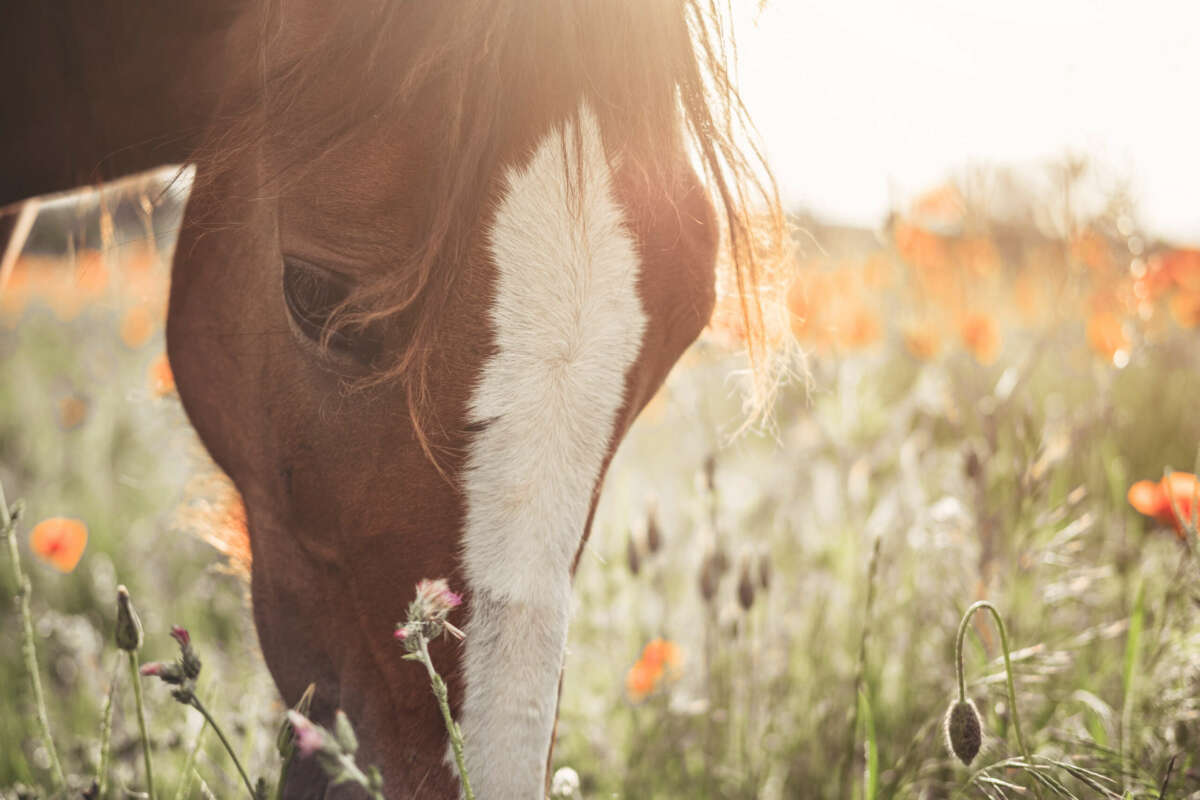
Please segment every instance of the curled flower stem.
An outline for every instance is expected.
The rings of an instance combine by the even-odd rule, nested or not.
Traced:
[[[201,713],[208,725],[216,734],[228,753],[237,769],[250,795],[252,800],[257,800],[257,795],[253,785],[229,742],[220,727],[193,691],[186,702]]]
[[[1007,632],[1002,618],[995,606],[987,601],[977,601],[968,608],[961,619],[956,638],[955,659],[959,692],[959,702],[966,702],[966,697],[963,658],[963,642],[969,622],[975,612],[980,609],[987,609],[991,614],[999,631],[1004,659],[1008,698],[1016,737],[1025,762],[1033,767],[1031,752],[1023,735],[1016,698]],[[1042,798],[1039,784],[1035,781],[1033,785],[1035,797]]]
[[[43,688],[38,670],[30,600],[31,586],[21,567],[15,529],[15,523],[6,501],[2,485],[0,485],[0,526],[7,541],[22,620],[22,650],[26,670],[29,675],[35,703],[37,721],[43,745],[49,757],[55,791],[62,790],[66,784],[64,773],[51,735]]]
[[[448,702],[448,692],[443,680],[433,667],[427,644],[427,640],[423,632],[416,633],[419,649],[420,659],[426,668],[429,676],[434,694],[438,702],[451,742],[459,775],[466,800],[474,800],[474,796],[469,780],[465,764],[463,740],[461,730],[452,717]]]
[[[147,789],[150,800],[155,800],[156,796],[154,784],[150,741],[146,721],[137,654],[135,650],[127,650],[129,668],[134,690],[135,702],[143,751],[147,785]]]

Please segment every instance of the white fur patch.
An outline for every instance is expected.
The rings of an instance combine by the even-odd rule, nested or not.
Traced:
[[[491,249],[499,275],[492,313],[496,352],[485,365],[470,407],[471,421],[489,423],[472,444],[464,476],[467,510],[462,555],[473,602],[464,645],[465,694],[461,717],[468,775],[482,800],[536,800],[544,795],[546,762],[552,734],[567,633],[571,585],[570,574],[625,391],[627,373],[639,355],[647,320],[637,291],[640,263],[614,194],[596,120],[586,107],[581,114],[582,160],[570,125],[545,137],[526,168],[512,170],[491,233]]]

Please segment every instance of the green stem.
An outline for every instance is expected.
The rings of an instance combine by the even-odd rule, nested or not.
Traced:
[[[106,794],[110,763],[112,721],[119,674],[120,660],[118,656],[113,669],[103,714],[102,723],[99,765],[97,779],[98,789],[97,796],[102,799]]]
[[[294,752],[282,759],[278,778],[273,795],[274,800],[282,800],[284,787],[289,769],[294,756]]]
[[[1016,698],[1013,675],[1010,658],[1010,649],[1005,625],[997,609],[989,601],[978,601],[971,605],[964,614],[959,626],[956,640],[955,655],[959,693],[959,702],[966,702],[965,682],[962,653],[964,639],[967,627],[972,616],[979,609],[987,609],[991,614],[999,631],[1004,659],[1008,697],[1015,733],[1025,761],[1032,767],[1034,762],[1022,731]],[[1033,785],[1035,797],[1041,798],[1041,791],[1036,780]]]
[[[217,735],[233,761],[250,795],[252,800],[257,800],[257,796],[253,785],[222,730],[195,694],[191,693],[189,703],[201,713]]]
[[[184,800],[192,781],[192,775],[196,759],[201,748],[205,734],[209,726],[207,718],[198,733],[185,762],[173,800]]]
[[[462,786],[466,800],[474,800],[474,795],[468,777],[465,765],[463,742],[461,731],[451,714],[448,702],[448,694],[444,681],[434,668],[427,646],[427,641],[423,633],[418,633],[417,637],[422,661],[427,669],[434,693],[440,708],[446,728],[449,734]]]
[[[150,800],[155,800],[156,796],[153,776],[151,752],[151,748],[145,716],[143,696],[139,671],[138,657],[136,651],[130,650],[128,654],[128,662],[134,691],[135,701],[143,750],[147,787]]]
[[[43,688],[38,670],[30,602],[31,586],[20,565],[19,549],[15,533],[15,524],[5,498],[2,485],[0,485],[0,525],[7,540],[22,620],[22,650],[26,670],[30,677],[35,703],[37,719],[43,744],[49,756],[55,791],[65,788],[65,776],[51,735]]]

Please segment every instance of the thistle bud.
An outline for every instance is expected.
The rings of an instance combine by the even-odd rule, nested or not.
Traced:
[[[740,572],[737,591],[739,604],[744,611],[749,611],[753,605],[755,598],[755,582],[751,577],[749,564],[748,561],[743,561]]]
[[[662,536],[655,511],[652,507],[647,514],[646,526],[646,544],[648,552],[652,554],[658,552],[662,546]]]
[[[280,726],[276,739],[276,745],[280,756],[286,760],[295,752],[296,735],[289,719],[286,715]],[[310,683],[292,710],[306,718],[310,713],[312,701],[315,691],[315,683]]]
[[[164,682],[171,685],[183,685],[185,676],[182,666],[177,662],[166,663],[162,662],[148,662],[139,668],[139,674],[145,677],[157,677]]]
[[[356,735],[350,722],[347,716],[340,708],[336,713],[335,718],[334,734],[336,739],[342,750],[348,754],[352,755],[358,750],[358,743]]]
[[[640,571],[640,558],[634,536],[631,531],[628,537],[626,553],[627,557],[627,564],[631,574],[636,576]]]
[[[969,766],[979,751],[982,743],[982,724],[977,710],[972,700],[954,702],[945,714],[944,729],[947,747],[963,764]]]
[[[118,648],[130,652],[136,651],[141,647],[143,640],[143,629],[137,614],[132,605],[128,591],[124,585],[119,585],[117,589],[117,618],[115,634],[115,640]]]
[[[172,627],[171,635],[180,646],[181,656],[179,663],[185,676],[192,680],[197,679],[201,670],[202,663],[191,644],[190,635],[186,629],[177,625]]]

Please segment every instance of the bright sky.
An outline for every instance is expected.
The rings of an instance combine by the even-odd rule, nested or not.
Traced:
[[[1130,177],[1144,228],[1183,243],[1200,244],[1200,0],[771,0],[756,26],[743,22],[738,29],[743,93],[764,138],[786,202],[833,220],[871,226],[878,224],[889,208],[938,183],[963,166],[985,163],[1028,166],[1069,153],[1091,155],[1115,174]]]

